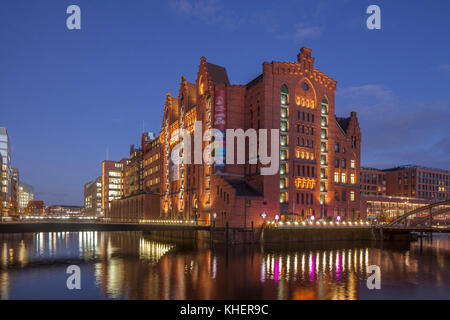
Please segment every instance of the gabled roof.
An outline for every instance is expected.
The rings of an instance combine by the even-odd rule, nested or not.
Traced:
[[[208,62],[207,64],[208,72],[212,81],[218,83],[222,83],[228,85],[230,84],[229,81],[226,69],[224,67],[213,64]]]
[[[246,182],[237,180],[224,180],[234,188],[236,192],[236,196],[247,197],[263,197],[263,195],[257,191],[255,190],[249,185]]]
[[[342,130],[343,130],[346,134],[350,123],[351,118],[344,118],[336,117],[336,121]]]

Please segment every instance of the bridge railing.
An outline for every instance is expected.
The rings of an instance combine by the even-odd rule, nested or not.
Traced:
[[[431,219],[435,216],[445,214],[443,213],[450,212],[450,201],[450,200],[444,200],[446,201],[437,202],[418,208],[417,208],[402,215],[398,217],[393,220],[388,224],[384,227],[392,227],[397,225],[403,221],[406,221],[406,219],[414,215],[416,215],[420,213],[424,213],[427,215],[424,217],[420,217],[422,223],[426,222],[429,219],[431,214]],[[432,213],[432,209],[436,207],[442,206],[444,205],[449,205],[448,207],[445,207],[437,211],[433,212]]]

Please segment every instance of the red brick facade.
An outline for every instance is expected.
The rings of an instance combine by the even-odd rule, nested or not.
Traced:
[[[262,212],[266,219],[273,219],[278,215],[285,219],[305,219],[311,216],[329,218],[339,215],[345,219],[358,219],[360,215],[359,188],[361,135],[356,113],[352,112],[349,118],[336,118],[335,113],[334,96],[337,82],[314,67],[314,61],[310,49],[302,48],[295,62],[264,62],[262,74],[246,85],[230,85],[225,68],[209,63],[202,57],[195,83],[190,83],[182,76],[178,97],[167,94],[160,137],[161,149],[161,213],[163,217],[190,219],[198,219],[200,223],[222,225],[226,223],[238,226],[262,225]],[[280,129],[280,170],[274,175],[261,175],[261,164],[226,164],[224,169],[218,170],[207,163],[172,165],[170,155],[178,140],[170,140],[175,129],[186,129],[194,136],[194,121],[201,121],[203,132],[213,127],[216,95],[221,90],[225,90],[226,112],[226,129]],[[203,142],[204,149],[210,142]]]

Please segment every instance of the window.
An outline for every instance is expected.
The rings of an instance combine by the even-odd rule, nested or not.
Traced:
[[[335,168],[339,168],[339,159],[336,158],[335,161]]]
[[[356,192],[352,191],[350,193],[350,199],[351,201],[355,201],[355,193]]]
[[[351,184],[355,184],[355,174],[352,173],[351,176]]]
[[[286,85],[283,85],[281,89],[281,105],[288,105],[289,101],[289,94],[288,89]]]
[[[321,110],[322,114],[328,114],[328,102],[326,98],[324,97],[321,102],[322,103],[321,107],[322,106]]]
[[[334,182],[338,183],[339,181],[339,172],[335,172],[334,175]]]
[[[354,169],[355,169],[355,161],[353,158],[351,161],[351,168]]]
[[[346,173],[342,173],[341,176],[341,181],[342,183],[346,183]]]
[[[346,167],[346,159],[343,158],[342,161],[342,168],[345,169]]]

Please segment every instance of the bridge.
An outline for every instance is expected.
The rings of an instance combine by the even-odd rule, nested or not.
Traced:
[[[381,225],[379,229],[390,231],[426,232],[450,233],[450,200],[446,200],[444,201],[437,202],[410,211],[396,218],[386,225]]]

